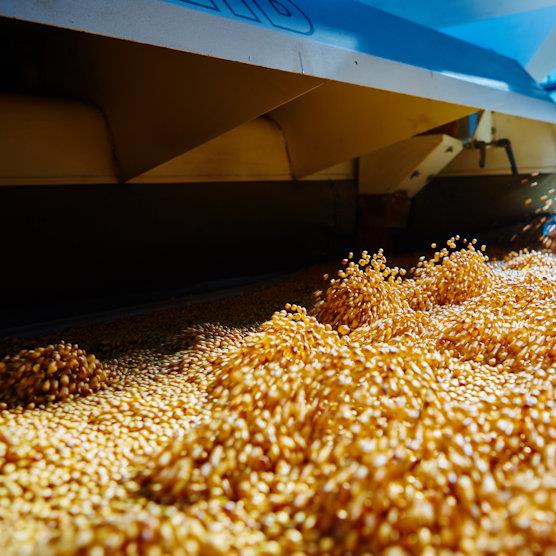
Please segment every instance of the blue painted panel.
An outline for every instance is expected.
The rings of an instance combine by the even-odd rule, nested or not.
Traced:
[[[357,0],[360,2],[424,25],[429,27],[438,29],[450,26],[460,25],[486,19],[496,18],[535,10],[546,7],[556,6],[556,0]]]
[[[514,15],[474,22],[469,24],[443,28],[442,31],[461,39],[495,51],[515,59],[524,66],[529,62],[549,34],[556,25],[556,6]],[[554,57],[556,66],[556,51]]]
[[[527,73],[517,62],[499,54],[490,53],[487,57],[483,48],[409,21],[354,0],[162,0],[190,9],[200,10],[238,21],[300,36],[310,40],[427,69],[504,91],[510,91],[536,98],[550,101],[549,96]]]
[[[547,75],[543,82],[542,81],[543,86],[553,85],[556,86],[556,66],[554,70],[554,71]]]
[[[541,84],[546,91],[548,92],[552,99],[556,102],[556,69],[546,77]]]
[[[357,0],[363,3],[435,29],[517,60],[523,66],[527,66],[541,47],[544,41],[556,26],[556,0],[378,0]],[[556,67],[556,49],[554,49],[554,67]]]

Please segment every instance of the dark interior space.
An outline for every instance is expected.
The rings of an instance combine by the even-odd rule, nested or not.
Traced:
[[[349,182],[274,182],[270,183],[234,183],[96,186],[37,186],[0,188],[0,247],[3,255],[1,312],[3,329],[21,324],[55,319],[172,297],[206,282],[249,280],[268,274],[292,271],[318,261],[339,256],[351,247],[355,227],[356,185]]]
[[[431,242],[442,243],[454,233],[468,234],[493,247],[498,243],[510,245],[513,234],[520,233],[514,248],[530,243],[536,233],[532,227],[530,237],[523,230],[524,225],[542,216],[540,197],[556,184],[553,176],[505,176],[436,178],[412,200],[402,195],[358,197],[356,183],[347,181],[128,185],[0,187],[0,243],[3,259],[0,329],[65,318],[180,297],[195,292],[252,284],[320,262],[338,260],[349,250],[385,248],[386,255],[426,249]]]
[[[539,235],[535,226],[543,217],[553,212],[554,208],[544,209],[545,202],[541,197],[551,197],[550,190],[556,187],[556,176],[552,174],[538,175],[523,174],[518,176],[506,175],[494,175],[455,177],[438,177],[425,186],[412,200],[408,221],[407,235],[406,239],[413,248],[419,248],[429,241],[440,241],[453,234],[467,234],[491,245],[502,244],[513,245],[512,238],[518,233],[516,247],[534,244]],[[532,222],[531,229],[526,227]]]

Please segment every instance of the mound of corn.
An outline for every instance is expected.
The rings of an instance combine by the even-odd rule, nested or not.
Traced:
[[[86,395],[99,390],[108,378],[94,355],[88,355],[76,345],[62,343],[32,350],[24,350],[12,357],[8,356],[0,361],[0,396],[10,404],[24,403],[29,406]]]
[[[135,343],[101,365],[110,378],[101,390],[65,399],[44,386],[51,364],[31,365],[46,353],[56,361],[55,347],[9,356],[1,370],[6,392],[21,402],[0,411],[0,545],[2,554],[118,555],[278,554],[556,554],[556,257],[546,253],[513,253],[504,261],[493,263],[471,242],[458,251],[454,239],[427,261],[422,259],[407,279],[403,269],[389,268],[383,254],[347,260],[311,309],[289,304],[256,329],[236,329],[212,324],[168,334],[167,346],[142,348]],[[84,368],[58,364],[68,392],[80,392]]]

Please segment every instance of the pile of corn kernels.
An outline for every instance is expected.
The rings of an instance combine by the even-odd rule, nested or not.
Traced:
[[[556,256],[546,252],[519,252],[493,264],[473,241],[459,248],[454,237],[428,261],[423,257],[412,271],[388,267],[384,254],[349,256],[310,309],[289,303],[260,326],[236,328],[212,323],[186,327],[167,321],[161,334],[147,339],[131,329],[102,338],[102,329],[85,341],[86,351],[65,343],[7,354],[0,367],[0,554],[118,555],[315,554],[556,554]]]

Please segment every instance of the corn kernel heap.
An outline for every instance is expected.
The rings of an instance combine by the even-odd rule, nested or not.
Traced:
[[[70,398],[76,396],[83,396],[97,391],[101,388],[107,377],[102,367],[97,361],[94,355],[88,355],[76,345],[61,343],[31,350],[24,350],[12,357],[7,356],[0,363],[0,400],[5,404],[16,404],[21,402],[35,405]]]
[[[530,252],[527,250],[520,250],[522,251],[510,253],[506,258],[506,267],[510,269],[527,270],[538,267],[542,268],[545,267],[556,271],[556,258],[550,252]]]
[[[400,288],[399,268],[390,269],[386,264],[386,260],[381,250],[371,258],[365,251],[358,263],[350,261],[346,269],[338,271],[338,278],[330,280],[330,285],[323,297],[318,293],[314,311],[316,318],[323,323],[328,323],[337,328],[341,327],[347,332],[346,327],[353,329],[375,321],[381,317],[389,316],[410,308]],[[345,265],[349,260],[344,260]]]
[[[506,261],[491,263],[472,241],[459,251],[453,238],[427,262],[422,258],[412,276],[402,281],[403,269],[388,268],[383,254],[363,255],[357,263],[350,258],[311,311],[290,303],[255,330],[209,325],[171,334],[166,330],[159,349],[134,347],[103,363],[112,380],[98,393],[33,409],[13,408],[0,412],[0,544],[5,554],[240,554],[536,554],[556,552],[556,256],[544,253],[512,253]]]

